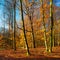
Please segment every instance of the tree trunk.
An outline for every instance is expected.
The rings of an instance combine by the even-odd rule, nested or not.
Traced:
[[[50,12],[51,24],[51,33],[50,37],[51,35],[50,42],[50,52],[52,52],[52,48],[53,42],[53,10],[52,12],[53,8],[53,0],[50,0]]]
[[[33,45],[34,48],[36,48],[35,43],[34,33],[33,29],[34,31],[33,26],[33,20],[32,22],[33,18],[33,13],[32,16],[29,17],[31,25],[32,33],[31,31],[32,35]]]
[[[43,20],[44,32],[44,37],[45,43],[46,51],[48,51],[47,42],[46,30],[44,18],[45,18],[44,15],[44,11],[43,4],[43,0],[42,0],[42,4],[43,14]]]
[[[33,20],[33,12],[29,12],[29,8],[28,5],[29,3],[28,3],[29,1],[26,1],[26,7],[27,7],[26,10],[27,10],[27,15],[28,15],[30,22],[31,25],[31,30],[33,31],[31,33],[32,33],[33,48],[36,48],[36,46],[35,46],[34,29],[33,29],[33,21],[32,21]],[[30,10],[32,10],[33,11],[34,8],[32,6],[30,6],[31,8]],[[34,3],[34,0],[32,0],[32,5]],[[28,8],[28,9],[27,9]],[[30,13],[30,14],[29,13]]]
[[[23,24],[23,29],[25,41],[26,42],[27,54],[30,55],[28,44],[26,36],[25,28],[24,23],[23,11],[22,2],[22,0],[20,0],[21,10],[21,16]]]
[[[14,35],[13,46],[14,50],[16,50],[16,0],[14,0]]]

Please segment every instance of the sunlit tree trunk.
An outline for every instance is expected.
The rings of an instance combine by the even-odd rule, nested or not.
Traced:
[[[44,18],[45,20],[44,11],[43,4],[43,0],[41,0],[42,4],[43,15],[43,19],[42,17],[43,21],[44,31],[44,37],[45,43],[46,51],[48,51],[47,40],[46,32],[46,28]]]
[[[54,35],[54,29],[53,31],[53,48],[55,46],[55,42]]]
[[[21,10],[21,16],[23,24],[23,29],[25,41],[26,42],[27,54],[30,55],[28,44],[26,36],[25,28],[24,23],[23,11],[23,9],[22,0],[20,0]]]
[[[50,52],[52,52],[52,48],[53,42],[53,0],[50,0],[50,12],[51,24],[51,33],[50,37],[51,35],[50,42]]]

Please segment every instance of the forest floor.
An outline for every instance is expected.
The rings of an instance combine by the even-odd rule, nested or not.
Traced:
[[[24,49],[19,49],[15,51],[13,50],[0,50],[0,60],[60,60],[60,47],[55,47],[53,48],[53,52],[51,53],[45,53],[45,48],[41,48],[43,47],[39,48],[33,48],[35,49],[31,48],[30,51],[31,55],[29,57],[26,53],[26,50]]]

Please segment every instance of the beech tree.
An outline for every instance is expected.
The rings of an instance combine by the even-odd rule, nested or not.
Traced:
[[[44,10],[44,4],[43,0],[41,0],[42,4],[42,13],[43,17],[42,17],[44,29],[44,37],[45,43],[46,51],[48,51],[47,41],[46,30],[45,21]]]
[[[51,24],[51,33],[50,37],[51,35],[50,42],[50,52],[52,52],[52,48],[53,42],[53,22],[54,24],[53,19],[53,0],[50,0],[50,12]]]
[[[22,18],[23,27],[24,37],[26,44],[27,54],[30,55],[29,48],[26,36],[25,28],[24,24],[24,20],[23,9],[22,0],[20,0],[21,10],[21,20]]]

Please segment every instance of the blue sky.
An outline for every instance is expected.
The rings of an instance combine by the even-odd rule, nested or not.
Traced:
[[[60,0],[53,0],[56,6],[60,6]]]
[[[0,27],[3,27],[2,18],[3,20],[3,7],[4,6],[0,5]],[[60,7],[60,0],[53,0],[55,5]],[[20,20],[21,19],[19,15],[19,11],[17,9],[16,13],[17,11],[16,18],[18,20]],[[0,3],[3,3],[4,0],[0,0]]]

